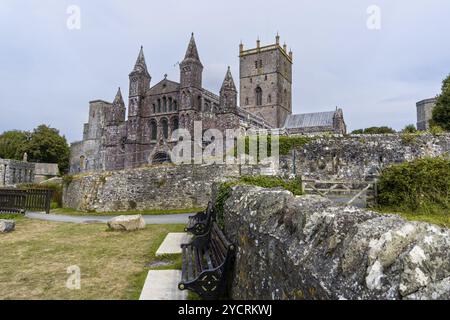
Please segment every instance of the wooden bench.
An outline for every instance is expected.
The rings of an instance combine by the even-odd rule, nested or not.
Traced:
[[[227,240],[215,221],[212,221],[210,231],[204,235],[196,237],[191,243],[182,245],[182,255],[183,259],[182,268],[182,279],[178,286],[180,290],[190,290],[196,293],[204,299],[217,299],[223,296],[226,291],[227,276],[234,254],[235,247]]]
[[[194,235],[194,236],[198,236],[206,234],[209,230],[211,222],[213,219],[213,208],[211,202],[210,204],[209,202],[208,207],[205,211],[201,212],[199,212],[195,215],[189,217],[187,225],[184,232],[188,232]]]

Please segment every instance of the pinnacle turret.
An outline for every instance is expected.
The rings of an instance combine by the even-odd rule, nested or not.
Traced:
[[[189,59],[196,60],[199,62],[200,62],[200,60],[196,44],[193,32],[185,55],[185,60]]]
[[[137,59],[134,67],[133,72],[140,73],[144,72],[147,75],[149,75],[148,69],[146,63],[144,54],[142,45]]]
[[[119,86],[117,93],[113,102],[113,106],[121,107],[125,107],[125,104],[122,96],[120,87]]]
[[[236,88],[234,81],[232,76],[230,67],[229,66],[224,80],[221,88],[221,92],[223,90],[228,90],[237,91]]]

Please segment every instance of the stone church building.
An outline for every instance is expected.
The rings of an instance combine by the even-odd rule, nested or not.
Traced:
[[[175,82],[165,78],[151,87],[151,76],[148,70],[142,46],[134,67],[129,76],[128,114],[120,87],[112,103],[101,100],[91,101],[89,107],[89,120],[84,126],[82,141],[73,143],[71,147],[70,172],[75,173],[90,171],[115,170],[138,167],[146,164],[170,162],[169,151],[177,141],[172,140],[171,133],[178,128],[186,128],[193,137],[194,121],[201,121],[203,131],[214,128],[223,132],[227,129],[263,129],[280,128],[287,134],[299,134],[317,132],[345,133],[345,123],[340,109],[333,113],[334,122],[310,127],[304,122],[292,121],[292,73],[293,53],[287,51],[286,45],[280,46],[278,34],[274,45],[261,46],[258,39],[256,48],[245,50],[243,44],[240,45],[240,106],[237,102],[238,94],[230,69],[226,71],[224,80],[218,96],[202,87],[203,66],[200,59],[193,33],[184,58],[180,65],[180,82]]]

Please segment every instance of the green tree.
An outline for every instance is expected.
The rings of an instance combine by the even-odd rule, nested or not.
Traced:
[[[44,163],[58,163],[61,174],[67,172],[69,165],[69,158],[70,150],[65,137],[60,135],[58,130],[45,125],[40,125],[32,132],[28,141],[25,146],[25,151],[27,152],[29,161]]]
[[[0,158],[9,159],[22,160],[25,146],[30,137],[30,133],[25,131],[13,130],[11,131],[6,131],[0,135]]]
[[[406,126],[405,127],[402,131],[404,133],[416,133],[417,131],[416,127],[412,124],[410,124]]]
[[[433,110],[432,115],[432,121],[429,123],[433,126],[438,126],[447,131],[450,131],[450,75],[443,81],[442,88],[442,92],[437,98],[436,106]]]

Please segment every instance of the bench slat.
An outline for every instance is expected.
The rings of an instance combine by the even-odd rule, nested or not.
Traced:
[[[186,249],[186,255],[188,263],[188,271],[187,276],[188,274],[188,279],[190,280],[194,278],[194,274],[192,262],[192,248],[191,246],[187,246]]]
[[[186,253],[186,246],[182,246],[182,280],[183,282],[187,282],[188,280],[187,275],[188,277],[187,270],[187,259],[189,259],[189,257]]]

